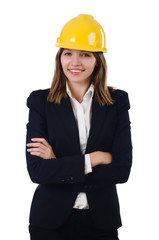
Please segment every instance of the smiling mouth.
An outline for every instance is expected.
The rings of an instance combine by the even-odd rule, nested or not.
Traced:
[[[85,71],[83,70],[71,69],[69,69],[70,72],[75,73],[79,73]]]

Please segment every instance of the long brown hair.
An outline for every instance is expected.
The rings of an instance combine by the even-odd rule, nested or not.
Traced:
[[[91,76],[90,77],[90,83],[93,83],[94,86],[95,96],[97,100],[101,106],[114,104],[110,94],[106,83],[107,77],[107,66],[105,58],[102,52],[93,52],[94,57],[95,55],[96,61],[96,65],[94,70]],[[63,97],[67,97],[66,88],[66,83],[67,79],[62,69],[61,60],[61,55],[63,51],[63,50],[61,47],[57,53],[55,60],[55,68],[54,75],[51,87],[47,99],[48,102],[52,102],[60,104],[61,101]]]

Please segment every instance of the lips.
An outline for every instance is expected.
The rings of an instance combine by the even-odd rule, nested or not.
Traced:
[[[85,71],[81,69],[69,69],[70,72],[75,73],[79,73]]]

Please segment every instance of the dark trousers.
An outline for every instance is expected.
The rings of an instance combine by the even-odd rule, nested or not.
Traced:
[[[97,228],[94,224],[91,216],[89,210],[83,210],[73,209],[72,213],[69,218],[64,225],[60,227],[57,229],[45,229],[30,225],[29,228],[31,240],[119,240],[118,235],[117,229],[113,229],[108,231],[101,229]]]

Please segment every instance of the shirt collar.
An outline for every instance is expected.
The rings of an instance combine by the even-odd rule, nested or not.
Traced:
[[[66,91],[70,98],[71,96],[72,98],[71,94],[67,81],[66,83]]]
[[[88,100],[92,98],[94,93],[94,86],[92,83],[89,88],[85,94],[83,98],[83,100]],[[71,92],[69,88],[67,81],[66,83],[66,91],[70,98],[71,97],[72,98]]]

